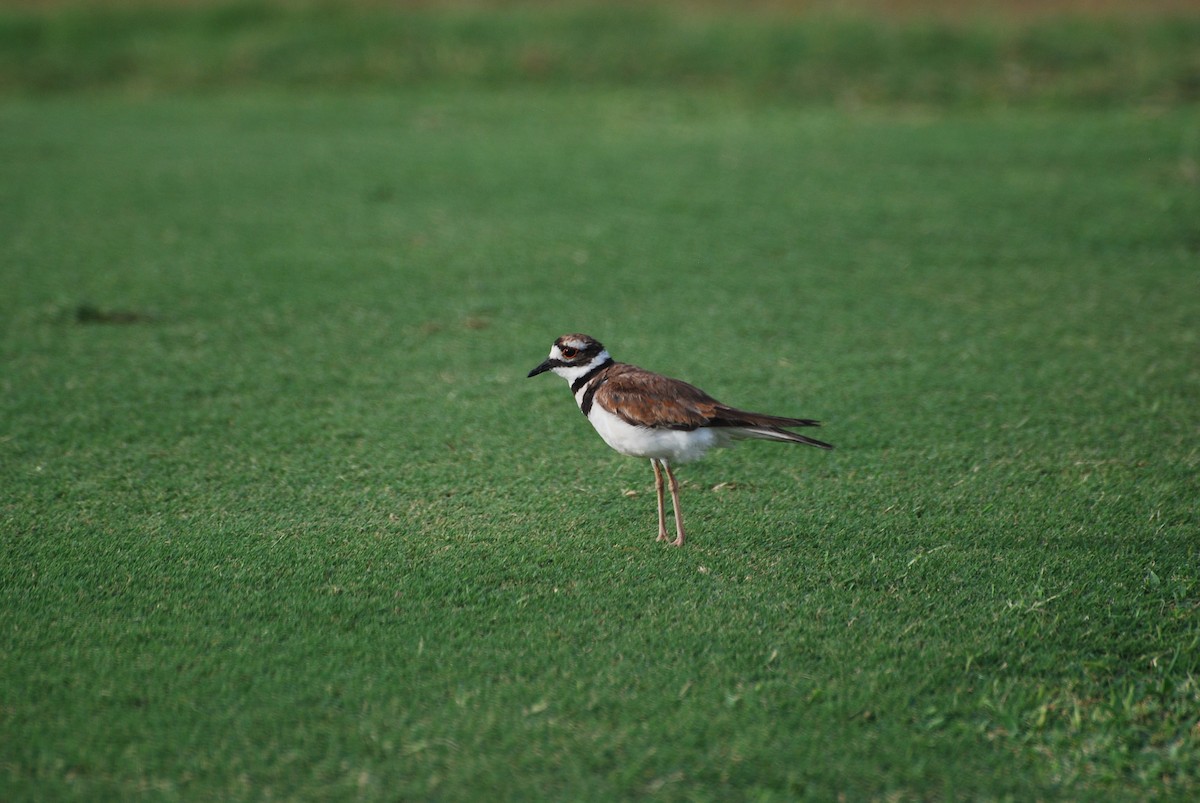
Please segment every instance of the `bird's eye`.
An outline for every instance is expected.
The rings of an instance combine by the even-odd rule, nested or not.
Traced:
[[[572,359],[576,357],[579,351],[573,347],[565,346],[560,349],[562,354],[564,358],[568,359]]]

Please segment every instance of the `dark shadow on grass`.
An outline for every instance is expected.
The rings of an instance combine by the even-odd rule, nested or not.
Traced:
[[[159,316],[150,312],[119,309],[102,309],[91,304],[84,303],[78,306],[75,310],[73,318],[75,323],[82,325],[126,325],[148,323],[159,321]]]

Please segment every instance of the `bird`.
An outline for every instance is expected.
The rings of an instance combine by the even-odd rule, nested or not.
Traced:
[[[568,381],[578,407],[608,446],[621,454],[650,460],[654,471],[658,519],[658,541],[669,541],[666,524],[663,474],[670,484],[676,536],[671,545],[683,546],[686,534],[680,511],[678,488],[673,466],[702,458],[711,448],[729,446],[739,439],[757,439],[807,445],[827,450],[835,448],[830,444],[788,430],[820,426],[817,420],[769,415],[742,410],[721,403],[696,386],[629,364],[617,362],[600,342],[587,334],[564,334],[554,341],[548,357],[528,373],[529,378],[549,371]]]

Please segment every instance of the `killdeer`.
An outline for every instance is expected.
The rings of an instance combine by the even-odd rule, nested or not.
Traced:
[[[811,445],[824,449],[833,449],[830,444],[788,431],[784,428],[819,426],[815,420],[774,416],[744,411],[722,404],[695,386],[628,364],[615,362],[601,343],[585,334],[566,334],[555,340],[548,358],[528,373],[529,378],[551,370],[569,383],[579,408],[610,448],[626,455],[649,459],[654,470],[658,517],[658,541],[668,540],[665,515],[663,471],[669,481],[676,529],[675,547],[684,545],[685,531],[680,512],[678,484],[671,466],[701,458],[710,448],[727,446],[736,439],[759,439]]]

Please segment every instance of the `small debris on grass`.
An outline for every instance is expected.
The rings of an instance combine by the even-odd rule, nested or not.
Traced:
[[[523,708],[523,713],[527,716],[537,715],[542,713],[548,709],[549,703],[545,700],[541,700],[524,709]]]

